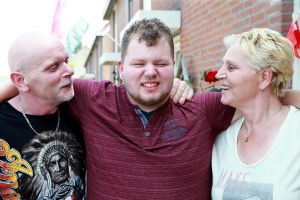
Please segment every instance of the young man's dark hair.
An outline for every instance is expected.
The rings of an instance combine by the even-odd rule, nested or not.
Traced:
[[[127,29],[122,39],[122,49],[121,54],[122,60],[123,62],[127,49],[128,45],[132,39],[134,37],[138,37],[138,41],[140,42],[145,41],[147,46],[151,46],[156,45],[159,40],[163,37],[165,38],[169,45],[171,50],[171,54],[174,60],[174,47],[173,38],[169,28],[162,22],[158,19],[157,18],[153,18],[151,19],[145,19],[138,21],[137,21],[131,26]]]

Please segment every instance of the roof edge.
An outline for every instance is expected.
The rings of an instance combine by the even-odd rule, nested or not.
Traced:
[[[111,13],[115,4],[116,4],[117,0],[108,0],[105,7],[103,18],[105,20],[109,20]]]

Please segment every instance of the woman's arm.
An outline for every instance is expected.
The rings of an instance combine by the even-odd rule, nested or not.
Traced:
[[[175,78],[173,82],[173,85],[170,94],[170,98],[174,101],[172,102],[176,103],[185,104],[183,103],[187,100],[191,100],[193,95],[194,95],[194,92],[192,87],[184,81],[179,79],[180,78]]]

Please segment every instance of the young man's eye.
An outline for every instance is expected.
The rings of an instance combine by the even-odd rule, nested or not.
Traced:
[[[168,65],[165,63],[157,63],[156,66],[159,67],[163,67]]]
[[[132,63],[132,66],[137,67],[141,67],[145,65],[142,63]]]

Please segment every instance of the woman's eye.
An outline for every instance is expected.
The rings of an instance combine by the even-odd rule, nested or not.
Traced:
[[[231,71],[235,69],[236,67],[230,64],[231,65],[227,65],[229,66],[227,67],[229,71]]]

